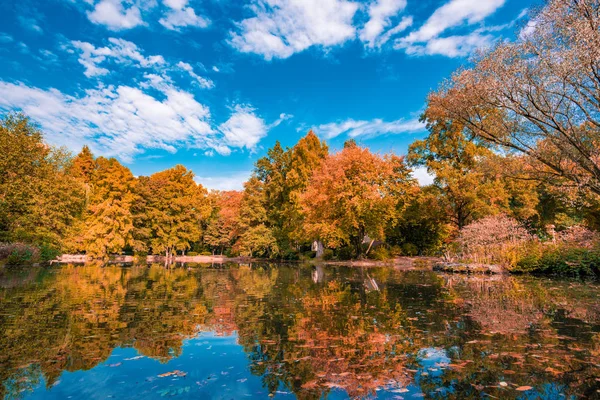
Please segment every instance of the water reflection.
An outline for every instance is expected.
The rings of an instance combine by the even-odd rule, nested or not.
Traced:
[[[523,277],[473,277],[437,274],[429,271],[397,271],[386,268],[355,269],[339,267],[286,266],[233,264],[216,267],[201,265],[173,266],[69,265],[50,269],[3,271],[0,276],[0,393],[5,398],[62,398],[88,390],[86,397],[137,397],[220,398],[294,396],[301,399],[378,397],[383,398],[480,398],[485,395],[504,398],[600,397],[600,288],[599,284]]]

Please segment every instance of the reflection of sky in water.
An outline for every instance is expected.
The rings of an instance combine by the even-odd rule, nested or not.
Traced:
[[[3,289],[0,275],[0,371],[8,396],[38,399],[152,399],[167,398],[190,399],[269,399],[269,389],[275,398],[346,399],[350,395],[388,399],[435,398],[473,398],[562,399],[573,393],[583,398],[597,398],[600,388],[597,360],[600,336],[600,285],[523,277],[495,280],[410,271],[368,270],[369,276],[376,276],[380,291],[367,290],[364,272],[358,269],[322,268],[322,281],[314,282],[311,269],[298,267],[165,270],[162,266],[124,268],[94,267],[57,268]],[[52,387],[38,382],[45,377]],[[16,277],[6,275],[5,283]],[[535,321],[537,329],[528,328]]]
[[[261,377],[251,374],[248,368],[249,362],[242,348],[237,342],[237,335],[227,336],[216,336],[213,332],[199,334],[196,338],[184,341],[182,355],[163,364],[157,360],[142,356],[133,348],[116,348],[106,361],[87,371],[64,372],[54,386],[46,388],[44,382],[31,393],[26,393],[27,399],[150,399],[176,398],[181,399],[217,399],[270,398],[267,390],[263,388]],[[377,390],[377,397],[384,399],[398,399],[421,394],[419,387],[412,384],[406,388],[401,388],[391,385]],[[333,389],[326,398],[334,400],[349,398],[343,390]],[[295,398],[294,394],[282,386],[275,394],[275,398]],[[159,375],[179,370],[187,374],[183,377],[171,376],[159,378]]]
[[[139,398],[150,399],[174,397],[184,399],[188,398],[221,399],[235,399],[253,396],[259,398],[268,396],[268,392],[263,389],[260,377],[250,374],[247,369],[248,360],[241,346],[237,345],[237,335],[221,337],[206,333],[184,342],[183,351],[180,357],[172,359],[165,364],[147,357],[137,358],[138,354],[134,348],[116,348],[105,362],[88,371],[66,372],[62,374],[58,383],[47,391],[43,385],[35,390],[29,397],[35,399],[39,398],[50,399],[71,399]],[[170,376],[161,378],[157,376],[176,370],[188,373],[185,377]]]

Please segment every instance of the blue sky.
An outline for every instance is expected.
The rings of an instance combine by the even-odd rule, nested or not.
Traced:
[[[182,163],[193,170],[203,185],[216,189],[240,188],[256,161],[278,140],[285,146],[291,146],[311,128],[337,150],[350,137],[378,152],[404,153],[411,142],[426,135],[418,120],[427,93],[467,61],[472,53],[499,40],[513,40],[527,20],[527,10],[540,4],[537,0],[245,0],[0,0],[0,112],[22,110],[43,128],[48,142],[77,151],[86,143],[97,155],[116,156],[137,175],[147,175]]]

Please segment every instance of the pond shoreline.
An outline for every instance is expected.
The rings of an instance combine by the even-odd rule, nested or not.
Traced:
[[[441,260],[436,257],[411,257],[405,256],[383,261],[373,260],[346,260],[342,261],[317,259],[301,260],[283,260],[245,257],[207,256],[180,256],[172,257],[167,260],[166,256],[150,255],[146,257],[145,262],[150,263],[188,263],[238,263],[261,262],[270,262],[295,264],[302,263],[341,266],[366,267],[375,267],[388,266],[396,268],[415,268],[425,266],[432,266]],[[76,255],[66,254],[58,257],[52,262],[61,264],[68,263],[89,263],[95,261],[84,255]],[[125,263],[144,262],[143,258],[127,255],[120,255],[110,257],[109,263]]]

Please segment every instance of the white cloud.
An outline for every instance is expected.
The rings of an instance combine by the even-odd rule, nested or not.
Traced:
[[[425,186],[430,185],[434,183],[435,176],[428,173],[427,168],[423,167],[416,167],[418,168],[413,168],[412,176],[418,181],[421,186]]]
[[[128,162],[148,148],[162,149],[174,153],[178,147],[187,146],[216,152],[222,155],[231,154],[231,148],[254,149],[258,143],[277,122],[268,125],[255,114],[255,110],[248,106],[236,106],[230,118],[216,129],[212,127],[209,108],[197,102],[191,94],[174,87],[166,80],[156,75],[147,74],[149,85],[138,88],[127,86],[110,86],[87,90],[83,96],[77,97],[66,95],[54,89],[45,90],[20,84],[0,82],[0,111],[20,109],[41,125],[50,143],[66,146],[77,152],[83,143],[89,143],[96,153],[107,156],[116,156]],[[150,86],[161,91],[165,99],[159,100],[141,90]],[[280,120],[286,119],[288,115],[282,115]]]
[[[392,23],[390,18],[396,15],[406,7],[406,0],[375,0],[369,5],[368,12],[370,18],[361,31],[359,36],[362,41],[367,43],[368,47],[375,47],[378,39],[387,27]]]
[[[486,34],[482,34],[477,31],[466,35],[461,35],[438,38],[434,38],[430,40],[424,45],[412,45],[406,48],[406,53],[410,55],[441,55],[449,57],[463,57],[473,53],[475,50],[491,46],[495,39],[494,35]]]
[[[79,63],[85,67],[84,74],[88,77],[107,75],[110,71],[103,66],[110,62],[121,64],[129,65],[139,68],[149,69],[156,73],[149,74],[155,81],[158,76],[162,79],[166,78],[165,73],[169,71],[183,71],[187,74],[202,88],[210,89],[214,87],[214,82],[195,73],[193,67],[189,64],[181,61],[174,65],[170,65],[162,55],[144,56],[136,44],[122,39],[112,38],[108,39],[109,45],[102,47],[97,47],[87,42],[75,41],[71,42],[73,47],[79,51]],[[145,86],[152,86],[145,82]]]
[[[355,37],[356,31],[353,25],[353,18],[359,7],[357,3],[344,0],[254,0],[250,7],[256,16],[238,22],[236,31],[231,34],[230,43],[233,47],[242,52],[259,54],[267,60],[275,58],[287,58],[294,54],[305,50],[312,46],[330,47],[341,44]]]
[[[243,185],[249,178],[251,174],[251,171],[243,171],[234,173],[224,176],[216,176],[208,177],[196,176],[195,181],[203,186],[208,189],[225,191],[238,190],[238,191],[243,190]]]
[[[210,23],[209,19],[199,15],[197,15],[194,9],[190,7],[186,7],[179,9],[172,9],[167,12],[165,17],[161,18],[158,22],[166,28],[172,30],[177,30],[186,27],[191,27],[206,28]],[[186,2],[180,1],[181,4]],[[175,0],[171,0],[172,3]]]
[[[115,31],[119,30],[130,29],[144,24],[141,14],[141,10],[137,4],[130,4],[130,2],[125,0],[100,0],[94,7],[93,11],[87,13],[89,20],[94,23],[104,25],[108,28]]]
[[[380,45],[384,44],[388,42],[390,38],[404,31],[413,25],[414,20],[412,16],[405,16],[395,27],[390,29],[387,31],[377,39],[376,44]]]
[[[468,54],[478,47],[489,45],[493,40],[493,36],[481,34],[481,30],[462,35],[455,35],[447,37],[439,37],[447,30],[480,22],[504,5],[506,0],[450,0],[434,12],[421,27],[403,38],[396,40],[395,49],[406,49],[408,54],[423,55],[439,54],[451,57],[463,56]]]
[[[201,87],[209,89],[214,87],[214,84],[212,80],[202,77],[198,75],[194,72],[193,68],[190,64],[183,62],[180,61],[177,65],[177,67],[187,72],[190,76],[196,80]]]
[[[375,119],[368,121],[358,121],[351,119],[340,122],[324,124],[317,127],[315,130],[318,134],[327,139],[335,138],[343,133],[352,138],[361,137],[371,137],[386,134],[394,134],[418,132],[425,130],[425,124],[416,119],[407,120],[401,119],[389,122],[386,122],[380,119]]]
[[[191,143],[200,148],[208,148],[212,142],[218,139],[210,124],[210,113],[208,107],[197,102],[192,95],[167,84],[162,85],[164,99],[160,101],[137,88],[126,86],[112,86],[87,90],[84,96],[76,97],[66,95],[54,89],[44,90],[19,84],[0,82],[0,109],[9,110],[17,108],[22,110],[35,121],[41,125],[51,143],[66,146],[77,151],[83,143],[90,142],[94,150],[100,154],[119,157],[124,160],[129,161],[136,155],[143,152],[143,148],[156,148],[175,152],[178,145]]]
[[[266,136],[269,128],[266,124],[264,120],[255,115],[255,111],[252,107],[240,105],[236,105],[232,116],[225,122],[220,125],[219,129],[224,135],[226,144],[233,147],[246,148],[252,151],[261,139]]]
[[[84,74],[88,77],[98,76],[108,74],[109,70],[98,65],[110,60],[122,64],[132,64],[144,68],[148,68],[165,65],[166,61],[162,56],[158,55],[146,57],[142,54],[136,44],[122,39],[112,38],[108,38],[109,45],[105,47],[97,47],[87,42],[73,41],[72,45],[81,52],[78,62],[86,68]]]

